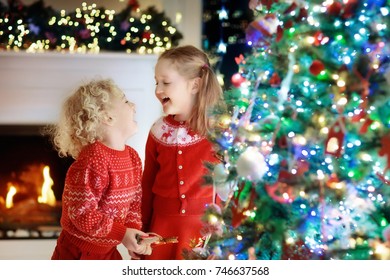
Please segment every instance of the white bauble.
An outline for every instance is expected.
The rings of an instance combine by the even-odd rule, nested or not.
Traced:
[[[217,194],[222,201],[226,201],[228,198],[231,192],[231,184],[228,182],[226,182],[229,173],[228,171],[222,163],[218,164],[214,167],[213,178],[215,190]]]
[[[218,183],[222,182],[226,182],[229,173],[228,171],[225,167],[224,164],[220,163],[214,166],[213,174],[213,178],[214,182],[218,182]]]
[[[267,170],[267,165],[264,156],[260,153],[258,149],[254,147],[248,147],[239,157],[237,161],[236,166],[237,173],[240,177],[244,177],[249,180],[254,181],[258,181],[262,179]]]

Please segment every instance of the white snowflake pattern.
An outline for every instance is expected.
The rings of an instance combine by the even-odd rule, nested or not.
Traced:
[[[125,219],[127,215],[127,209],[126,208],[122,208],[120,211],[120,217],[121,219]]]
[[[114,219],[117,215],[119,211],[118,210],[117,208],[110,208],[105,211],[106,213],[110,218],[110,219]]]
[[[77,208],[73,206],[70,206],[68,210],[70,220],[71,219],[75,219],[77,216],[77,214],[78,208]]]
[[[88,208],[89,209],[88,205],[82,205],[81,207],[77,209],[77,213],[78,215],[82,215],[87,212]]]

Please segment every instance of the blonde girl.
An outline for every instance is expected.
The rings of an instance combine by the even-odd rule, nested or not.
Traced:
[[[205,53],[194,46],[182,46],[165,51],[159,56],[155,69],[155,95],[162,105],[165,115],[156,121],[152,126],[148,136],[145,152],[145,165],[142,182],[143,194],[142,210],[144,226],[143,230],[157,233],[163,236],[177,236],[179,243],[155,247],[151,255],[145,259],[183,259],[183,249],[191,249],[191,243],[196,244],[202,236],[200,232],[202,225],[201,219],[206,206],[214,201],[212,186],[206,185],[202,178],[207,172],[204,162],[217,163],[218,161],[213,150],[211,142],[207,139],[207,132],[211,125],[208,113],[222,100],[222,89]]]

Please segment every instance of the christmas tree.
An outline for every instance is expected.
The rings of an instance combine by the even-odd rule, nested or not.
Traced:
[[[229,111],[217,110],[213,114],[218,126],[209,134],[223,160],[221,164],[210,167],[209,181],[214,183],[216,193],[223,202],[209,206],[204,216],[204,238],[194,244],[194,250],[183,252],[187,259],[390,259],[390,181],[389,177],[390,151],[389,23],[390,2],[381,0],[361,1],[356,0],[324,1],[250,0],[255,17],[246,30],[247,41],[253,48],[251,55],[235,57],[240,69],[232,78],[234,87],[223,94]]]

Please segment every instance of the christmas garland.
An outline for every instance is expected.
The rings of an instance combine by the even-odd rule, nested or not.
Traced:
[[[0,50],[14,50],[43,51],[47,50],[85,52],[98,52],[102,50],[111,51],[121,51],[129,53],[157,53],[165,49],[178,45],[179,40],[184,36],[171,24],[170,19],[166,17],[164,12],[158,12],[154,7],[150,7],[141,12],[137,0],[130,0],[124,9],[118,13],[112,10],[108,10],[102,7],[98,8],[95,4],[89,4],[83,3],[81,7],[72,12],[58,11],[45,5],[44,1],[39,0],[30,5],[25,5],[19,0],[9,0],[6,5],[0,1]]]

